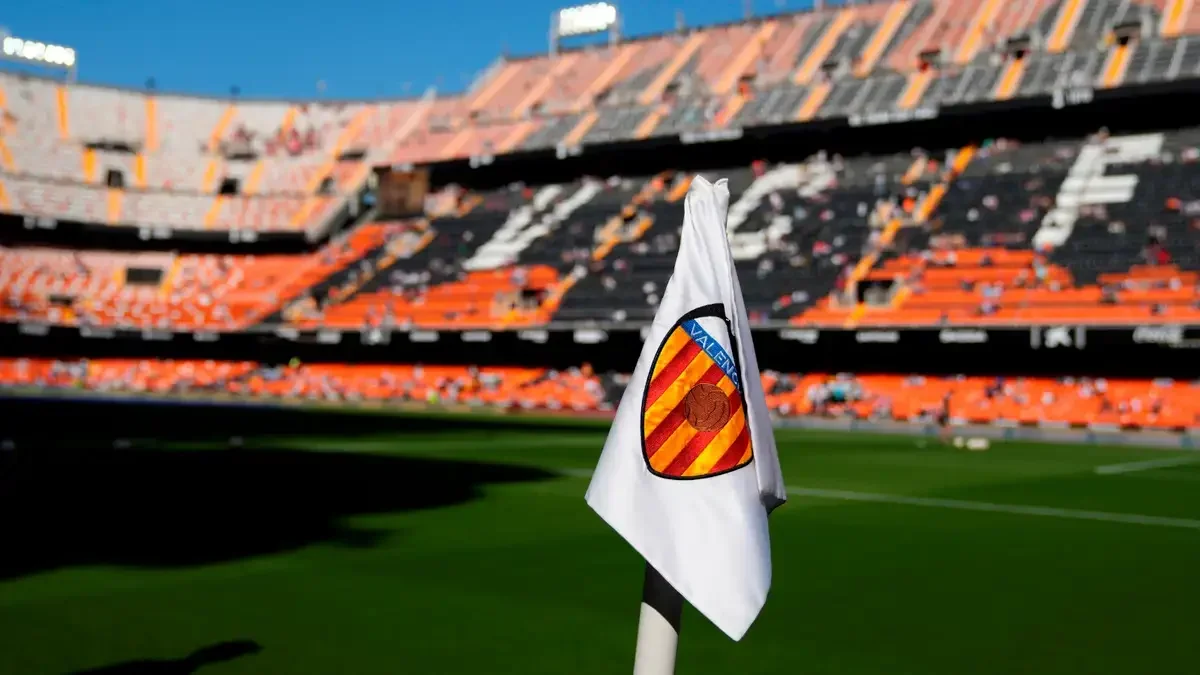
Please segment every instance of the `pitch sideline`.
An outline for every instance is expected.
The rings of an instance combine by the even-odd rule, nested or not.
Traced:
[[[1134,462],[1097,466],[1094,470],[1097,475],[1115,475],[1159,468],[1166,468],[1191,464],[1200,462],[1200,454],[1190,456],[1181,456]]]
[[[791,486],[786,486],[789,495],[846,501],[889,504],[968,511],[985,512],[1126,524],[1200,530],[1200,520],[1193,519],[1051,507],[1008,504],[952,499],[932,498]],[[559,471],[562,475],[580,478],[590,478],[592,471],[583,469],[568,469]]]

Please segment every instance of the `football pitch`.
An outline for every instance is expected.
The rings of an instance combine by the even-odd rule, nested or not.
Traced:
[[[369,429],[344,416],[346,429],[259,429],[237,444],[200,437],[103,445],[83,438],[7,453],[1,487],[5,540],[0,546],[0,674],[190,674],[621,673],[631,668],[642,573],[642,561],[584,504],[583,493],[607,431],[603,423],[515,422],[459,417],[398,417]],[[685,609],[677,673],[799,673],[960,675],[964,673],[1196,673],[1200,657],[1200,453],[998,442],[985,452],[966,452],[929,440],[859,434],[780,431],[776,437],[791,498],[771,518],[775,581],[765,610],[742,643],[731,642],[694,611]]]

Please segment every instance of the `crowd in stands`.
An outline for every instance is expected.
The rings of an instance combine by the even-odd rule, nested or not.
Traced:
[[[893,196],[890,213],[899,214],[894,237],[870,237],[860,259],[877,259],[870,268],[843,267],[831,296],[796,317],[797,322],[812,324],[883,324],[1044,323],[1075,320],[1102,323],[1194,322],[1200,319],[1200,220],[1186,211],[1195,198],[1200,172],[1200,138],[1193,129],[1170,133],[1115,138],[1102,131],[1079,142],[1056,141],[1023,145],[1010,140],[991,141],[970,152],[960,171],[922,195],[922,203],[933,202],[925,219]],[[914,151],[914,166],[929,161],[920,151]]]
[[[370,251],[385,246],[405,230],[401,224],[370,223],[332,241],[310,255],[232,255],[79,251],[36,247],[10,248],[0,246],[0,320],[96,327],[132,327],[162,330],[233,330],[245,328],[279,311],[280,304],[311,296],[312,288]]]
[[[1200,321],[1200,130],[1114,138],[1103,132],[1082,140],[1022,144],[1002,139],[937,155],[918,149],[905,154],[848,158],[820,153],[798,164],[754,164],[714,173],[729,176],[732,193],[730,237],[752,322],[786,321],[815,326],[1052,323],[1071,321],[1133,324]],[[491,328],[560,321],[647,321],[653,316],[671,271],[682,219],[681,201],[691,177],[669,173],[642,179],[615,178],[536,187],[517,185],[478,194],[453,187],[432,196],[426,218],[390,223],[365,223],[310,256],[196,256],[163,254],[83,253],[46,249],[0,249],[0,310],[4,317],[68,324],[235,328],[269,316],[306,329],[327,327],[340,329],[434,327]],[[1073,185],[1067,178],[1089,154],[1112,158],[1088,185],[1116,180],[1129,190],[1124,202],[1059,194]]]
[[[763,377],[773,385],[767,404],[781,414],[919,421],[932,421],[944,414],[957,423],[997,424],[1053,424],[1107,428],[1188,429],[1200,424],[1200,384],[1168,380],[1110,380],[1105,378],[971,377],[935,377],[890,375],[810,374],[799,376],[783,375]]]
[[[540,368],[399,365],[289,364],[201,361],[0,359],[0,386],[14,391],[51,390],[138,394],[147,393],[204,396],[235,394],[242,398],[296,402],[357,403],[430,403],[553,411],[611,412],[629,379],[627,375],[597,374],[587,365],[563,371]],[[928,423],[944,415],[954,424],[993,424],[1184,430],[1200,426],[1200,382],[1088,378],[986,377],[928,377],[916,375],[786,374],[767,371],[762,376],[769,409],[779,417],[807,416]]]
[[[264,137],[243,125],[238,127],[229,139],[222,141],[219,148],[221,154],[228,156],[254,153],[254,147],[261,145],[263,152],[269,157],[285,153],[293,158],[320,148],[317,130],[309,126],[303,133],[294,125],[287,128],[279,127],[271,135]]]
[[[0,386],[15,390],[76,390],[131,394],[171,394],[205,396],[224,394],[267,399],[336,403],[359,402],[406,402],[511,407],[529,409],[588,411],[611,410],[611,404],[598,376],[587,366],[561,371],[539,368],[482,368],[463,366],[309,364],[261,364],[250,362],[118,360],[80,360],[0,359]]]
[[[272,292],[283,280],[292,262],[292,256],[239,256],[151,254],[119,254],[65,251],[48,249],[0,249],[0,285],[5,291],[0,310],[0,319],[80,326],[125,326],[165,330],[228,329],[245,326],[260,311],[271,307]]]

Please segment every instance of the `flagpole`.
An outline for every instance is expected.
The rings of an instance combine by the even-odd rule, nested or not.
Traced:
[[[673,675],[675,664],[683,599],[676,589],[669,584],[656,569],[647,562],[646,567],[635,655],[634,675]]]

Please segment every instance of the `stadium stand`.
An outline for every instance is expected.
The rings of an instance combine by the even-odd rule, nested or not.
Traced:
[[[212,193],[220,179],[237,179],[247,194],[312,194],[346,151],[366,150],[397,165],[552,146],[640,139],[664,134],[825,118],[843,114],[902,114],[925,106],[1043,94],[1070,82],[1107,87],[1195,76],[1200,53],[1200,12],[1192,3],[1023,0],[908,0],[825,9],[563,52],[555,56],[505,60],[487,71],[466,96],[380,104],[225,101],[63,84],[14,75],[0,75],[8,126],[5,173],[103,185],[109,169],[121,171],[133,187]],[[362,173],[353,169],[334,182],[342,190],[352,186],[343,179]],[[1116,34],[1114,27],[1138,23],[1139,32]]]
[[[1196,320],[1200,314],[1193,204],[1200,138],[1193,129],[1176,132],[1022,144],[1004,139],[949,151],[940,160],[925,152],[846,158],[820,153],[799,164],[766,164],[711,172],[729,177],[732,194],[729,230],[752,321],[790,320],[807,325],[965,324],[1083,320],[1107,323]],[[504,327],[563,321],[639,322],[651,319],[671,270],[679,226],[679,200],[689,185],[687,175],[668,173],[646,179],[587,180],[537,188],[519,186],[453,198],[453,212],[391,227],[388,247],[377,237],[385,224],[361,225],[350,239],[373,242],[342,265],[358,271],[327,280],[335,271],[322,268],[306,304],[289,304],[281,317],[302,328],[384,326]],[[272,315],[297,292],[268,294],[246,299],[260,317]],[[12,267],[3,285],[26,306],[40,294]],[[271,266],[234,256],[225,260],[249,275],[264,274],[259,287],[273,287]],[[245,311],[238,310],[212,324],[224,327],[244,325]],[[161,283],[145,291],[169,295],[171,288]],[[301,261],[282,257],[280,266]]]
[[[405,253],[370,266],[370,279],[356,285],[353,293],[340,294],[320,317],[309,314],[301,324],[356,328],[368,325],[442,325],[465,327],[546,323],[574,281],[611,251],[618,241],[648,227],[653,214],[639,207],[656,182],[617,179],[606,181],[588,179],[565,185],[549,185],[536,190],[517,186],[466,198],[455,212],[429,220],[421,238]]]
[[[1195,186],[1197,151],[1195,130],[1172,133],[1117,137],[1099,134],[1081,142],[1020,145],[1002,142],[985,149],[949,188],[928,228],[902,229],[901,255],[890,258],[866,278],[889,289],[890,304],[865,310],[862,323],[1028,323],[1074,321],[1105,323],[1191,322],[1200,317],[1200,292],[1195,281],[1196,235],[1184,212]]]
[[[498,61],[464,94],[382,102],[252,101],[122,90],[0,72],[0,212],[12,226],[0,235],[0,321],[25,327],[109,328],[329,339],[410,331],[636,330],[654,317],[678,248],[682,203],[693,175],[729,178],[731,206],[727,227],[751,322],[811,346],[823,332],[865,329],[1018,328],[1039,331],[1069,326],[1178,329],[1142,338],[1179,347],[1200,318],[1200,130],[1145,115],[1137,131],[1110,133],[1099,125],[1018,135],[969,129],[978,111],[1105,109],[1114,90],[1187,86],[1200,76],[1200,4],[1175,0],[902,0],[841,6]],[[469,389],[480,402],[595,409],[614,402],[620,377],[511,366],[482,367],[487,383],[460,367],[349,365],[264,366],[246,363],[115,361],[83,376],[75,365],[32,361],[5,376],[13,383],[213,391],[266,396],[455,399]],[[1112,397],[1097,396],[1099,380],[936,378],[872,375],[853,380],[869,397],[832,409],[815,394],[830,386],[826,375],[771,375],[772,407],[782,414],[836,413],[909,419],[950,394],[963,419],[1176,428],[1195,422],[1195,388],[1145,379],[1108,382]],[[428,167],[433,185],[422,213],[385,213],[372,171],[405,171]],[[251,254],[192,248],[180,232],[265,244]],[[662,147],[662,159],[642,166],[612,158],[624,152]],[[136,230],[136,253],[90,231]],[[87,244],[55,229],[56,220],[89,225]],[[755,159],[721,149],[742,144],[768,150]],[[679,148],[716,139],[711,157]],[[289,250],[270,246],[287,234],[304,241]]]
[[[403,233],[403,225],[368,223],[312,254],[264,256],[76,251],[61,249],[0,247],[0,286],[5,292],[5,303],[0,308],[0,318],[68,325],[123,326],[163,329],[239,329],[276,311],[280,304],[314,292],[313,285],[344,269]]]
[[[137,360],[79,361],[51,361],[19,359],[0,361],[0,379],[6,386],[21,387],[83,389],[105,392],[117,391],[151,393],[169,393],[189,388],[208,389],[253,372],[256,366],[252,362],[176,361],[165,362]]]
[[[943,162],[922,151],[899,155],[846,158],[817,155],[802,163],[733,168],[712,173],[729,177],[732,194],[729,228],[741,279],[745,280],[751,320],[789,319],[808,325],[858,325],[1090,321],[1137,324],[1155,320],[1196,320],[1195,246],[1187,215],[1196,157],[1195,131],[1024,144],[1003,140],[947,152]],[[676,202],[687,186],[686,177],[674,176],[660,190],[620,196],[628,205],[620,223],[603,219],[603,205],[592,203],[568,214],[564,227],[557,227],[554,214],[534,228],[523,210],[539,206],[520,204],[508,211],[481,209],[471,224],[441,218],[429,221],[436,245],[425,256],[398,262],[390,275],[423,274],[426,264],[442,268],[449,257],[436,252],[456,240],[460,259],[479,265],[474,250],[508,245],[508,231],[521,234],[516,256],[496,264],[536,263],[547,281],[527,288],[533,295],[544,291],[556,266],[558,279],[572,280],[553,318],[576,321],[647,321],[653,314],[672,265],[679,224]],[[461,288],[438,289],[439,302],[461,305],[473,326],[504,325],[514,319],[502,296],[518,290],[509,286],[488,287],[483,277],[474,277]],[[387,302],[390,295],[356,295],[353,307],[332,313],[338,326],[360,326],[372,310],[395,319],[391,325],[455,325],[450,310],[412,311]],[[533,253],[558,249],[564,258],[581,258],[587,246],[576,246],[590,231],[600,241],[611,226],[615,243],[594,249],[587,265]],[[1124,256],[1097,260],[1105,245],[1096,236],[1110,232],[1111,245],[1124,247]],[[1147,257],[1149,250],[1178,253],[1173,266]],[[1127,223],[1140,222],[1133,237],[1126,235]],[[1123,203],[1117,204],[1108,189],[1119,189]],[[1119,279],[1123,273],[1150,283]],[[554,210],[553,201],[545,201],[540,210]]]
[[[233,394],[271,400],[338,402],[390,402],[449,403],[490,407],[604,412],[613,410],[629,377],[618,375],[597,376],[588,365],[564,371],[535,368],[480,368],[469,366],[373,365],[304,365],[272,366],[247,362],[114,360],[65,361],[28,359],[0,359],[0,386],[14,388],[44,387],[120,393]],[[936,377],[888,375],[783,374],[769,371],[762,374],[769,407],[778,415],[930,422],[948,402],[952,419],[958,424],[1056,424],[1097,429],[1136,429],[1183,430],[1200,423],[1200,385],[1163,380],[1111,380],[1104,378],[1072,378]]]
[[[387,107],[337,103],[230,102],[60,83],[16,74],[0,73],[0,104],[4,117],[0,170],[0,207],[29,215],[112,225],[145,225],[183,230],[242,229],[261,231],[292,231],[312,229],[330,218],[336,195],[348,193],[362,184],[369,169],[360,161],[340,161],[345,153],[377,138],[379,127],[400,135],[395,110],[413,113],[412,107],[401,104]]]

